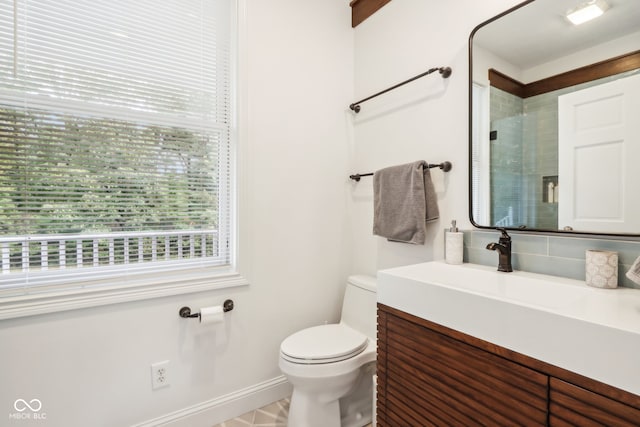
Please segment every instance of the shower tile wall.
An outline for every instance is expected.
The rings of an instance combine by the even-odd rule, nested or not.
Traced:
[[[609,250],[618,252],[619,257],[618,274],[618,280],[619,286],[636,288],[640,287],[626,277],[626,273],[640,254],[640,240],[619,240],[599,238],[569,237],[554,235],[531,234],[512,232],[512,262],[514,269],[519,270],[581,280],[585,280],[585,253],[587,249]],[[495,252],[486,249],[487,244],[498,240],[500,233],[493,231],[483,231],[472,230],[464,232],[464,261],[482,265],[497,266],[498,258]]]
[[[492,87],[490,91],[490,130],[497,133],[497,139],[490,141],[491,193],[491,223],[507,226],[521,223],[521,206],[520,199],[522,192],[522,139],[523,131],[522,122],[523,104],[522,99],[506,92]],[[499,222],[509,216],[511,211],[513,218],[513,223]]]
[[[558,205],[557,201],[551,202],[543,197],[543,176],[558,176],[558,113],[557,102],[558,94],[554,92],[523,99],[523,111],[526,118],[523,137],[523,186],[526,190],[523,194],[523,200],[528,208],[528,218],[525,219],[525,223],[536,228],[558,229]]]
[[[543,176],[557,175],[557,95],[551,96],[542,95],[524,99],[492,87],[490,92],[491,130],[497,132],[497,139],[491,142],[491,162],[492,220],[493,224],[507,216],[511,207],[513,215],[513,223],[499,225],[514,225],[525,224],[533,228],[557,228],[557,203],[550,203],[543,199]]]
[[[525,224],[531,228],[554,229],[562,228],[562,224],[558,224],[558,201],[550,202],[544,195],[544,178],[558,176],[558,97],[567,93],[604,83],[640,72],[640,69],[523,99],[496,88],[492,87],[490,93],[491,130],[498,130],[498,139],[491,142],[491,188],[492,194],[491,219],[493,224],[507,215],[510,206],[513,210],[514,225]],[[562,185],[562,177],[558,177],[558,185]]]

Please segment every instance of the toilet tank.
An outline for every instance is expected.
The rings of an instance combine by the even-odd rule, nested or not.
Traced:
[[[371,338],[375,340],[376,336],[377,294],[377,281],[375,277],[360,275],[355,275],[348,278],[343,301],[341,318],[341,322],[361,332]]]

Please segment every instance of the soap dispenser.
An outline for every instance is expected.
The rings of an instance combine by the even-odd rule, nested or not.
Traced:
[[[458,265],[463,263],[463,233],[458,231],[456,224],[456,220],[452,220],[450,229],[445,232],[445,259],[446,263]]]

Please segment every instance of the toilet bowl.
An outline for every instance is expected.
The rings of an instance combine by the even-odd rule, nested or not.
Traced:
[[[376,346],[376,278],[365,276],[349,276],[344,296],[340,323],[317,326],[301,330],[288,337],[281,343],[279,365],[281,370],[293,386],[293,393],[290,405],[288,423],[288,427],[360,427],[369,424],[372,419],[372,376],[375,370]]]

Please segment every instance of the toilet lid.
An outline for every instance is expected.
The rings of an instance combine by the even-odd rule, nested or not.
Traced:
[[[354,356],[362,352],[367,346],[368,340],[365,335],[349,327],[339,324],[332,324],[313,327],[296,332],[284,340],[281,345],[281,351],[283,358],[292,362],[308,364],[337,362]]]

